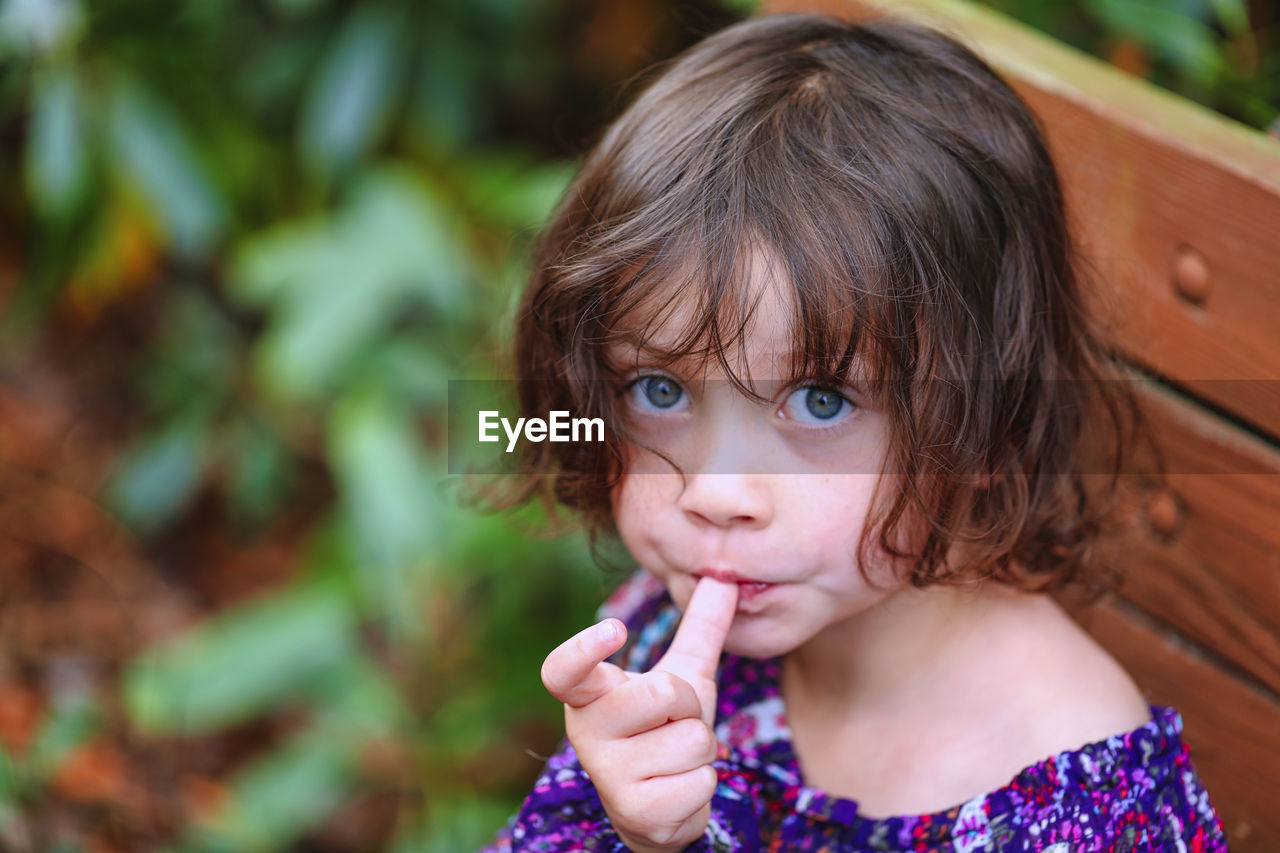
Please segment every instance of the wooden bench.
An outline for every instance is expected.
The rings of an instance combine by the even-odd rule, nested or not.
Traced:
[[[1123,590],[1080,616],[1082,624],[1128,668],[1151,701],[1176,706],[1183,714],[1187,741],[1236,853],[1280,851],[1280,142],[1198,107],[991,11],[954,0],[900,0],[882,8],[859,0],[771,0],[764,11],[817,11],[854,19],[885,13],[927,23],[958,35],[1005,75],[1041,118],[1066,186],[1070,215],[1118,321],[1126,357],[1139,377],[1142,403],[1166,460],[1168,491],[1136,491],[1121,536],[1107,546],[1127,574]]]

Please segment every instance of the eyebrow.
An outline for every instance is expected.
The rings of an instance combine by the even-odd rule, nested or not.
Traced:
[[[660,354],[664,348],[650,344],[653,338],[642,338],[631,332],[614,333],[618,336],[604,347],[608,349],[618,346],[627,346],[638,352],[652,354]],[[802,350],[793,348],[784,350],[771,350],[765,353],[766,356],[776,359],[780,357],[793,358],[800,354]],[[684,358],[688,356],[680,356]]]
[[[711,357],[695,358],[688,354],[679,355],[673,359],[663,355],[651,347],[629,340],[624,344],[627,348],[620,355],[616,350],[624,345],[622,341],[607,348],[606,361],[610,369],[623,370],[629,367],[641,369],[652,367],[670,368],[678,375],[687,372],[689,367],[704,367]],[[758,377],[739,373],[740,378],[750,383],[761,382],[791,382],[809,379],[850,387],[859,393],[866,393],[867,361],[863,356],[855,356],[847,373],[841,377],[824,371],[815,373],[783,371],[774,376]],[[795,364],[802,361],[800,351],[793,350],[782,354],[788,361],[776,360],[772,363]],[[770,352],[769,356],[778,356],[778,352]]]
[[[615,338],[604,346],[606,362],[646,366],[649,361],[662,365],[681,366],[694,362],[700,364],[708,362],[713,358],[710,353],[697,357],[692,353],[681,353],[672,357],[663,352],[662,348],[651,345],[652,337],[642,338],[634,331],[614,332]],[[860,389],[865,385],[874,364],[860,349],[851,356],[846,373],[842,377],[836,376],[834,371],[822,371],[823,375],[815,378],[828,378]],[[774,364],[796,364],[805,362],[803,348],[795,348],[787,350],[771,350],[763,355]],[[615,358],[619,349],[623,350],[623,358]],[[806,378],[802,375],[788,377],[796,380]]]

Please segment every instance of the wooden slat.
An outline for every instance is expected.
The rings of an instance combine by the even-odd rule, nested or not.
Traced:
[[[1115,308],[1113,317],[1124,352],[1137,363],[1190,388],[1201,397],[1232,412],[1274,436],[1280,436],[1280,250],[1280,180],[1270,186],[1253,181],[1220,164],[1200,159],[1199,152],[1186,150],[1175,140],[1109,121],[1091,105],[1067,101],[1023,85],[1020,92],[1049,124],[1048,137],[1063,176],[1069,205],[1088,254],[1094,260]],[[1188,246],[1210,270],[1211,288],[1201,305],[1180,297],[1175,284],[1174,261]],[[1265,142],[1274,149],[1276,167],[1280,169],[1280,145]]]
[[[1150,428],[1159,441],[1167,470],[1168,501],[1146,491],[1137,493],[1121,537],[1104,545],[1105,555],[1125,573],[1124,597],[1137,607],[1176,627],[1198,643],[1280,694],[1280,452],[1154,385],[1144,385],[1139,397]]]
[[[991,11],[954,0],[901,0],[882,7],[896,16],[918,20],[959,34],[1009,79],[1043,119],[1080,236],[1098,268],[1127,356],[1159,375],[1194,387],[1197,394],[1273,436],[1280,436],[1280,143],[1134,78]],[[1211,283],[1202,303],[1194,304],[1176,293],[1173,278],[1175,259],[1188,246],[1206,262]],[[874,4],[852,0],[772,0],[766,11],[818,11],[854,18],[881,13]]]
[[[1184,719],[1184,738],[1212,801],[1222,820],[1232,853],[1272,853],[1280,849],[1280,761],[1280,705],[1219,670],[1182,646],[1175,635],[1166,635],[1115,605],[1101,604],[1079,620],[1083,626],[1129,670],[1150,702],[1177,707]]]

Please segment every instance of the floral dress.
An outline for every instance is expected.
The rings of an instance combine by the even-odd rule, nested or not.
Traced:
[[[714,765],[719,777],[708,828],[688,851],[906,851],[962,853],[1025,851],[1072,853],[1076,851],[1172,851],[1196,853],[1227,851],[1224,831],[1182,740],[1182,719],[1173,708],[1151,705],[1152,720],[1131,731],[1049,757],[1022,770],[1006,786],[933,814],[873,818],[860,815],[857,802],[830,796],[805,784],[793,750],[779,683],[779,659],[758,660],[726,654],[722,657],[715,730],[721,745]],[[524,805],[486,851],[627,851],[614,831],[591,782],[567,742],[548,762]],[[632,671],[646,671],[658,661],[674,635],[680,613],[655,577],[641,571],[620,588],[602,608],[602,616],[615,616],[628,625],[629,640],[613,661]]]

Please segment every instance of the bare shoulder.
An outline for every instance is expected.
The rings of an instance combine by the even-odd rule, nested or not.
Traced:
[[[1010,689],[1006,707],[1010,709],[1009,731],[1026,764],[1063,751],[1071,750],[1138,728],[1151,720],[1150,708],[1137,685],[1121,665],[1048,596],[1020,594],[1011,601],[1001,629],[1008,636],[1013,659],[1006,662],[1024,675]]]

